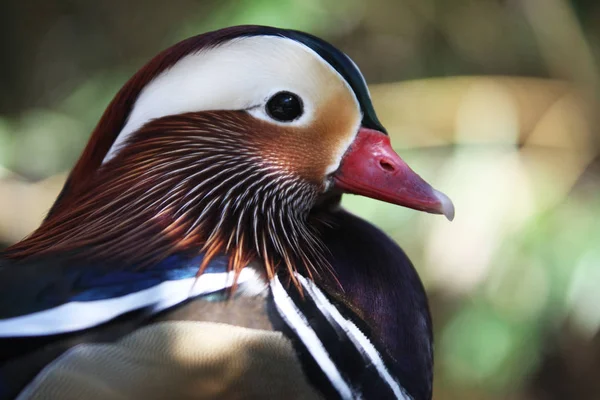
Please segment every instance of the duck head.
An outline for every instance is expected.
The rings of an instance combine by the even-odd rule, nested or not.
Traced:
[[[358,194],[426,212],[442,214],[452,220],[455,211],[450,200],[421,179],[393,150],[389,139],[372,106],[366,83],[357,66],[343,53],[322,40],[301,32],[256,26],[241,26],[208,33],[180,42],[155,57],[126,83],[106,110],[62,192],[43,224],[32,236],[9,250],[6,255],[16,258],[59,252],[103,258],[121,258],[147,262],[180,251],[203,251],[209,256],[221,253],[230,255],[232,268],[237,270],[256,257],[262,259],[270,276],[280,266],[306,265],[309,275],[323,268],[322,246],[310,218],[311,210],[324,198],[346,193]]]

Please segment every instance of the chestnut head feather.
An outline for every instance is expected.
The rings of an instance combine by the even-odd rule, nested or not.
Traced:
[[[182,42],[159,54],[126,83],[105,112],[61,194],[41,227],[25,240],[7,250],[6,255],[16,259],[59,252],[94,258],[126,260],[142,264],[157,261],[177,251],[206,252],[205,263],[218,253],[229,254],[231,268],[239,272],[251,259],[261,259],[271,277],[280,265],[291,271],[300,267],[309,277],[328,268],[318,233],[318,219],[313,209],[319,200],[337,193],[335,176],[344,158],[351,167],[363,164],[360,148],[353,157],[346,157],[360,132],[374,150],[377,166],[410,181],[401,193],[389,193],[390,183],[378,183],[384,190],[370,188],[369,177],[357,182],[347,175],[339,179],[340,187],[349,192],[360,193],[431,212],[449,213],[447,198],[429,187],[390,153],[389,142],[373,110],[367,88],[358,68],[346,55],[320,39],[298,32],[265,27],[241,26],[201,35]],[[420,199],[407,201],[405,191]]]
[[[72,252],[90,257],[126,259],[143,263],[162,258],[175,251],[188,250],[230,254],[233,268],[239,270],[253,258],[261,257],[270,275],[280,263],[287,266],[304,265],[309,273],[325,266],[322,249],[313,226],[306,221],[317,199],[330,187],[328,176],[336,170],[344,153],[356,135],[363,116],[357,96],[347,80],[315,50],[295,39],[299,38],[319,44],[318,50],[336,57],[348,76],[361,76],[347,57],[318,39],[296,32],[260,27],[238,27],[199,36],[180,43],[162,53],[143,68],[123,87],[106,111],[62,193],[42,226],[30,237],[7,251],[9,257],[20,258],[56,252]],[[361,96],[365,98],[366,86],[355,78],[352,83],[360,86]],[[282,94],[287,97],[274,104]]]

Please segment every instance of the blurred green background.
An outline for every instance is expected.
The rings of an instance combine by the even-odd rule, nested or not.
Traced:
[[[18,240],[34,229],[44,215],[108,102],[127,78],[157,52],[183,38],[228,25],[255,23],[305,30],[331,41],[355,60],[370,83],[375,105],[399,153],[427,180],[454,199],[457,212],[455,222],[348,195],[346,206],[382,227],[402,245],[414,261],[430,295],[436,338],[435,399],[600,399],[600,178],[598,114],[600,35],[600,2],[593,0],[252,0],[166,1],[2,0],[0,18],[0,243],[6,245]]]

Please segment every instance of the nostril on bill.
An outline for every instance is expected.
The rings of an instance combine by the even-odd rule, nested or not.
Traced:
[[[382,159],[381,161],[380,159],[380,164],[381,168],[389,172],[393,172],[395,169],[393,165],[388,161],[384,159]]]

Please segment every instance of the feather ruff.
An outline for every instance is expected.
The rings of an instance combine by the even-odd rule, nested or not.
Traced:
[[[292,280],[297,269],[312,278],[328,269],[325,250],[316,233],[318,222],[311,218],[310,211],[319,196],[320,186],[286,170],[276,159],[270,159],[260,150],[269,144],[270,134],[264,129],[257,129],[256,122],[244,111],[221,111],[183,114],[151,121],[135,134],[114,159],[102,166],[67,202],[56,208],[40,228],[28,238],[5,251],[4,255],[12,260],[56,254],[70,254],[74,257],[95,260],[119,260],[143,266],[155,263],[175,253],[194,251],[206,254],[198,270],[199,275],[214,256],[221,254],[229,255],[229,268],[238,274],[251,261],[260,258],[270,279],[281,266],[287,269]]]

